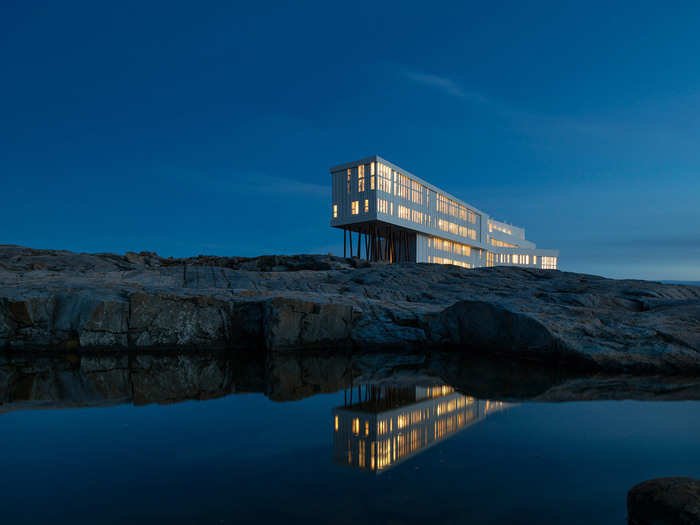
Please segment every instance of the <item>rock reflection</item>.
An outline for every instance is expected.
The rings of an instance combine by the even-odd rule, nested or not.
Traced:
[[[352,353],[329,350],[315,353],[271,353],[232,351],[215,352],[163,350],[147,352],[41,353],[9,353],[0,351],[0,413],[17,410],[101,406],[128,403],[136,405],[210,399],[240,393],[260,393],[275,401],[294,401],[319,394],[336,392],[354,385],[438,385],[448,384],[467,396],[480,399],[496,399],[509,402],[534,401],[570,401],[615,399],[666,400],[700,399],[700,378],[676,376],[587,375],[581,376],[562,375],[561,371],[499,360],[491,361],[453,353],[407,354]],[[396,402],[397,393],[376,403]],[[351,405],[359,401],[354,395]],[[379,405],[372,410],[379,412]]]
[[[244,392],[262,392],[264,388],[264,361],[255,355],[202,352],[180,353],[163,352],[151,354],[145,353],[105,352],[92,354],[0,355],[0,413],[28,409],[45,409],[105,406],[126,403],[141,405],[153,403],[166,404],[189,400],[203,400]]]
[[[362,385],[345,391],[345,405],[333,410],[334,461],[357,469],[380,473],[419,453],[467,428],[488,415],[512,406],[501,401],[481,400],[455,392],[454,388],[446,385]]]

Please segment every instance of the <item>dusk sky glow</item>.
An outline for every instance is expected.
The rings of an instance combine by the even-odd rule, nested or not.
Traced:
[[[522,227],[538,247],[560,249],[559,269],[617,277],[700,281],[700,4],[627,2],[448,3],[362,2],[244,3],[220,2],[9,2],[0,7],[0,57],[2,65],[0,120],[1,243],[94,252],[155,251],[164,256],[343,252],[342,231],[330,229],[330,166],[378,154],[499,219]]]

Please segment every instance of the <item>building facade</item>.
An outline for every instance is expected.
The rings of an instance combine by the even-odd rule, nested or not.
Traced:
[[[344,230],[344,256],[364,257],[374,261],[452,264],[468,268],[503,265],[557,270],[559,251],[538,249],[534,243],[525,239],[525,229],[491,219],[489,215],[378,156],[330,167],[332,181],[331,226]]]

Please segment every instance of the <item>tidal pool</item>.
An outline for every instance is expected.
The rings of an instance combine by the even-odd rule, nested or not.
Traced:
[[[0,414],[0,438],[2,517],[4,523],[428,523],[611,523],[626,523],[626,491],[641,480],[662,476],[700,476],[700,401],[610,401],[550,402],[476,397],[423,374],[411,377],[386,370],[379,381],[348,384],[329,394],[303,390],[298,400],[275,401],[268,385],[270,366],[260,368],[262,392],[246,393],[229,385],[217,394],[216,385],[203,381],[201,374],[212,367],[199,360],[199,377],[178,357],[165,368],[156,357],[137,380],[133,366],[110,368],[62,358],[60,363],[34,365],[29,358],[0,367],[5,383]],[[150,400],[143,392],[161,392]]]

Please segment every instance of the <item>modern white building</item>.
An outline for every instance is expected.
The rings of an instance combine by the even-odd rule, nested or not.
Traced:
[[[486,213],[378,156],[367,158],[330,167],[332,182],[332,211],[331,226],[344,231],[344,256],[364,257],[374,261],[452,264],[469,268],[504,265],[557,270],[559,251],[538,249],[534,243],[525,239],[525,229],[491,219]]]

